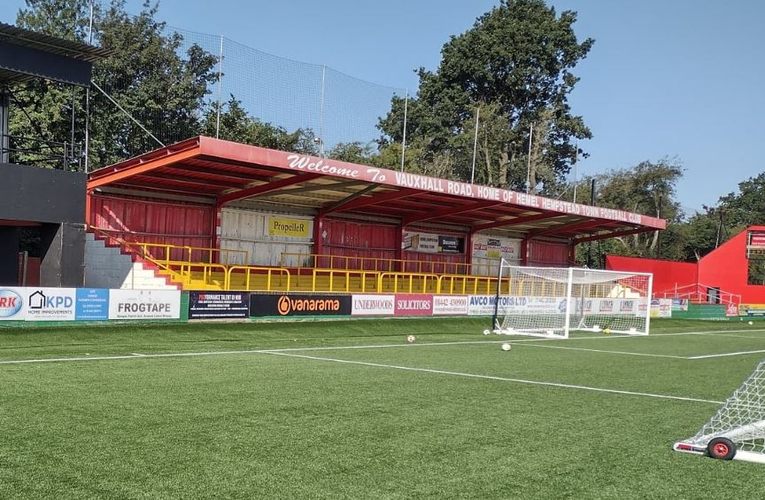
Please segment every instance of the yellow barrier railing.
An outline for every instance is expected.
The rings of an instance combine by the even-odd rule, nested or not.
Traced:
[[[311,273],[311,282],[310,291],[317,291],[340,292],[365,292],[372,293],[377,291],[377,281],[379,276],[378,272],[373,271],[330,269],[313,269]]]
[[[178,262],[171,262],[169,267],[172,273],[176,275],[176,279],[182,283],[184,288],[221,289],[228,289],[226,286],[226,266],[221,264],[196,263]]]
[[[377,291],[382,292],[405,293],[435,293],[438,289],[439,276],[431,273],[384,272],[379,274]]]
[[[280,267],[335,269],[342,270],[357,270],[387,272],[404,272],[446,274],[470,274],[471,270],[486,269],[487,273],[498,265],[498,259],[487,259],[475,257],[473,264],[452,262],[445,262],[357,256],[347,256],[297,252],[282,252],[280,260]]]
[[[457,294],[488,295],[495,294],[497,290],[497,278],[482,276],[458,275],[443,275],[439,277],[438,289],[437,293],[444,294]],[[505,293],[509,287],[509,280],[503,280],[503,287]]]
[[[249,266],[230,266],[226,272],[226,290],[263,291],[291,291],[291,274],[289,270],[284,268],[261,267]]]
[[[131,246],[140,249],[140,256],[151,260],[156,263],[162,263],[168,266],[172,263],[181,262],[192,264],[203,263],[214,263],[215,260],[219,261],[226,258],[228,264],[232,264],[236,261],[241,261],[242,266],[249,263],[249,252],[245,250],[240,250],[161,243],[130,241],[124,238],[125,232],[115,230],[92,227],[90,229],[104,238],[112,239],[124,246]],[[217,255],[217,260],[213,257]]]
[[[199,262],[190,262],[197,250],[209,251],[210,259],[214,252],[238,254],[248,260],[249,254],[245,251],[185,246],[157,243],[130,242],[92,227],[126,248],[134,248],[138,255],[157,266],[160,272],[181,285],[185,289],[267,291],[355,292],[366,293],[418,293],[491,295],[497,292],[497,277],[467,275],[457,273],[443,274],[428,272],[385,271],[361,269],[324,268],[296,269],[297,279],[293,279],[293,273],[286,266],[276,267],[237,265]],[[562,284],[532,285],[519,280],[512,282],[503,278],[501,285],[501,293],[519,292],[524,295],[555,293],[555,288]],[[332,257],[337,264],[341,261],[346,267],[354,260],[372,262],[377,268],[402,263],[440,266],[445,263],[374,258],[326,256],[310,254],[311,258]],[[307,255],[286,253],[282,255]],[[545,291],[544,286],[553,288]]]

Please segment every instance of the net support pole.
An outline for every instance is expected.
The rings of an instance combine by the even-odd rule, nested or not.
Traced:
[[[498,275],[496,292],[495,297],[494,310],[492,318],[492,325],[490,331],[498,330],[498,324],[497,320],[498,314],[498,307],[500,296],[502,274],[502,270],[505,263],[504,258],[501,258],[499,264]]]
[[[326,69],[326,65],[322,65],[321,81],[320,104],[319,131],[319,156],[323,158],[324,156],[324,117],[325,95],[325,87]]]
[[[646,312],[645,333],[649,335],[650,329],[651,310],[652,302],[652,295],[653,291],[652,287],[653,283],[653,275],[650,275],[648,278],[647,296],[646,299],[647,303]]]
[[[478,134],[479,129],[480,107],[476,107],[476,116],[475,120],[476,122],[475,126],[474,139],[474,143],[472,160],[471,177],[471,184],[474,184],[476,163],[477,150]]]
[[[403,172],[404,171],[405,163],[406,141],[407,137],[408,103],[409,98],[408,93],[408,89],[406,89],[405,94],[404,107],[403,128],[402,141],[401,162],[400,171]]]
[[[566,296],[565,320],[564,329],[564,338],[569,338],[570,321],[571,307],[572,303],[573,277],[573,273],[574,269],[570,267],[568,269]]]
[[[216,118],[216,139],[220,138],[219,137],[222,102],[222,71],[224,43],[224,39],[222,35],[220,37],[218,64],[217,100],[218,102]]]

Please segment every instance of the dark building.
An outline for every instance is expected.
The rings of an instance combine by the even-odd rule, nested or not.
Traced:
[[[90,84],[93,62],[108,54],[102,49],[37,33],[0,23],[0,176],[0,285],[82,286],[85,232],[85,193],[86,175],[83,168],[81,149],[67,142],[67,138],[33,138],[10,135],[9,116],[13,102],[11,89],[19,84],[36,79],[46,79],[66,84],[86,87]]]

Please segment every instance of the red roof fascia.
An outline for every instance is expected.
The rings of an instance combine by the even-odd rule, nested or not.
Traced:
[[[86,189],[90,190],[128,178],[155,170],[197,156],[200,152],[201,137],[181,142],[114,165],[96,170],[90,174]]]
[[[319,173],[323,175],[342,177],[427,192],[432,192],[472,199],[494,201],[501,203],[511,204],[537,211],[545,211],[559,215],[571,215],[615,221],[661,229],[666,228],[666,221],[658,218],[632,213],[620,210],[589,206],[491,187],[474,185],[466,183],[412,174],[295,153],[273,150],[205,137],[199,137],[202,154],[239,161],[256,163],[295,171]]]

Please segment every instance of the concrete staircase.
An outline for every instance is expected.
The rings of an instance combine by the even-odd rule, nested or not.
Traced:
[[[178,289],[179,287],[171,282],[168,278],[159,275],[155,266],[134,255],[122,251],[119,246],[107,244],[103,239],[98,238],[92,233],[86,233],[85,254],[84,286],[94,288],[125,289]]]

